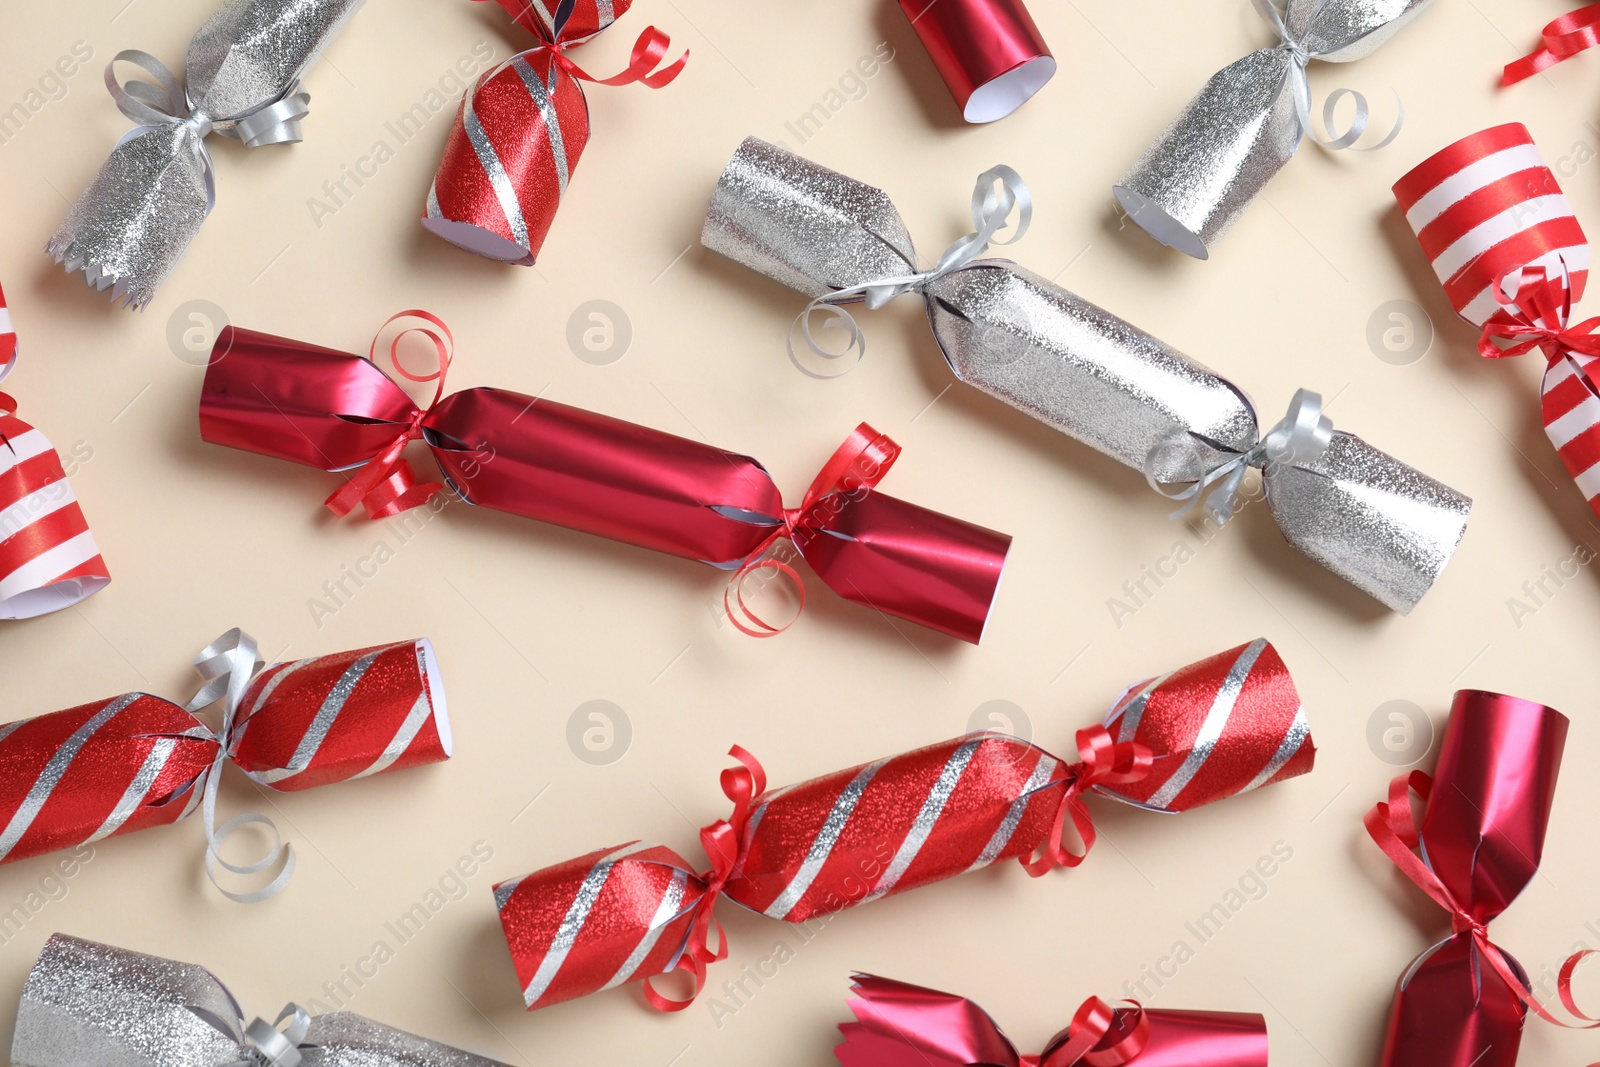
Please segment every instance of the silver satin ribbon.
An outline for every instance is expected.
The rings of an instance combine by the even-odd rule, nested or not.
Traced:
[[[290,1001],[282,1010],[273,1024],[258,1017],[240,1032],[243,1021],[242,1015],[231,1025],[208,1010],[192,1005],[189,1010],[222,1033],[239,1042],[238,1058],[216,1067],[299,1067],[302,1057],[299,1050],[309,1031],[312,1020],[308,1012],[297,1004]]]
[[[990,247],[1013,244],[1025,234],[1031,222],[1031,192],[1015,170],[1005,165],[998,165],[979,175],[972,194],[971,212],[975,230],[948,246],[930,270],[888,277],[841,289],[812,300],[794,321],[788,341],[789,356],[798,369],[810,377],[827,379],[847,374],[865,355],[865,335],[855,320],[839,303],[861,298],[868,308],[876,310],[900,295],[920,291],[938,279],[971,265]],[[826,314],[824,326],[841,326],[849,335],[849,345],[839,352],[831,351],[819,344],[811,329],[811,315],[819,310]],[[794,345],[796,330],[802,335],[806,348],[826,361],[840,360],[854,353],[856,358],[839,370],[827,374],[804,365]],[[1004,241],[996,238],[997,233],[1008,226],[1013,212],[1018,214],[1012,235]]]
[[[1184,506],[1171,513],[1170,518],[1179,518],[1202,504],[1219,527],[1231,519],[1246,471],[1251,467],[1263,468],[1279,462],[1313,463],[1325,453],[1332,440],[1333,428],[1331,420],[1322,412],[1322,400],[1319,394],[1299,389],[1292,399],[1286,415],[1251,448],[1216,465],[1182,491],[1170,492],[1155,475],[1165,449],[1193,444],[1187,435],[1158,443],[1149,453],[1144,464],[1145,479],[1156,491],[1171,500],[1184,502]]]
[[[273,820],[260,813],[242,814],[216,826],[216,805],[223,769],[229,758],[238,723],[237,716],[251,681],[264,665],[254,638],[235,627],[216,639],[197,655],[193,665],[206,682],[185,707],[194,713],[222,699],[224,703],[223,721],[218,734],[219,751],[207,773],[203,794],[202,814],[207,843],[205,867],[212,884],[228,898],[241,903],[253,903],[268,899],[282,891],[294,874],[296,859],[292,845],[283,843]],[[246,825],[262,825],[270,831],[273,840],[262,860],[238,865],[220,857],[221,844],[232,834]],[[255,891],[240,893],[225,889],[217,879],[217,865],[237,874],[255,874],[271,868],[277,862],[282,866],[271,882]]]
[[[208,213],[215,203],[214,165],[204,139],[213,132],[238,140],[250,148],[301,141],[299,122],[309,113],[309,95],[292,83],[278,99],[234,119],[218,120],[193,107],[181,82],[163,62],[143,50],[125,50],[117,53],[106,67],[104,78],[108,91],[122,113],[140,126],[122,138],[123,142],[144,129],[168,125],[188,128],[194,135],[191,144],[205,177]],[[133,64],[155,79],[154,83],[136,80],[122,84],[114,71],[119,61]]]
[[[1309,61],[1318,56],[1308,51],[1292,34],[1274,0],[1253,0],[1257,10],[1280,37],[1280,49],[1288,55],[1293,65],[1291,76],[1297,119],[1304,134],[1327,151],[1352,149],[1368,127],[1370,116],[1368,101],[1362,93],[1345,87],[1338,88],[1325,99],[1323,109],[1323,122],[1330,135],[1326,138],[1318,134],[1312,123],[1310,112],[1312,97],[1308,71]],[[1348,129],[1335,136],[1335,112],[1338,104],[1347,97],[1354,99],[1355,113]],[[1359,151],[1374,151],[1389,145],[1400,133],[1405,117],[1404,106],[1397,93],[1399,112],[1394,126],[1384,138],[1375,144],[1355,149]],[[1315,13],[1307,23],[1315,21]]]

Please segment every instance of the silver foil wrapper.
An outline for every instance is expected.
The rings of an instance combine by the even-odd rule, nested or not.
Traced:
[[[1203,260],[1264,186],[1295,153],[1304,137],[1295,101],[1296,87],[1303,77],[1295,56],[1296,47],[1306,58],[1342,62],[1364,58],[1420,14],[1432,0],[1289,0],[1284,20],[1289,40],[1280,46],[1253,52],[1215,74],[1112,190],[1131,219],[1163,244]]]
[[[1247,395],[1234,384],[1151,335],[1016,264],[1003,260],[982,260],[931,281],[922,292],[934,335],[957,377],[1138,471],[1147,469],[1162,483],[1189,482],[1258,445],[1262,435],[1257,414]],[[1269,507],[1288,540],[1301,551],[1394,610],[1408,612],[1437,578],[1463,534],[1471,500],[1347,433],[1335,433],[1333,443],[1316,461],[1251,461],[1262,469]],[[715,189],[702,233],[703,245],[812,297],[916,271],[916,255],[903,222],[884,192],[751,137],[736,152]]]
[[[205,968],[55,933],[47,942],[23,987],[11,1055],[13,1067],[222,1067],[240,1062],[259,1062],[238,1036],[244,1029],[240,1008],[225,987]],[[301,1067],[502,1067],[506,1065],[400,1031],[346,1011],[316,1017],[299,1049]]]
[[[90,285],[129,307],[143,309],[176,265],[210,210],[204,123],[176,121],[171,124],[137,127],[122,139],[47,244],[46,251],[70,272],[81,271]],[[185,63],[185,88],[189,111],[222,128],[269,106],[292,91],[300,78],[363,0],[228,0],[191,40]],[[272,143],[299,140],[297,126],[292,123]]]

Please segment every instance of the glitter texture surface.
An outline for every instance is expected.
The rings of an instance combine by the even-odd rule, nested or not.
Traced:
[[[47,942],[24,985],[11,1056],[14,1067],[223,1067],[240,1061],[252,1052],[238,1037],[244,1030],[242,1010],[219,980],[204,968],[55,933]],[[302,1067],[505,1067],[500,1063],[411,1035],[345,1011],[315,1018],[300,1048]]]
[[[236,118],[273,102],[295,83],[360,5],[363,0],[230,0],[196,33],[188,50],[184,69],[190,105],[218,121]]]
[[[1256,51],[1216,73],[1112,190],[1132,219],[1162,243],[1203,260],[1265,185],[1296,152],[1303,136],[1295,105],[1295,82],[1301,77],[1287,45]],[[1418,16],[1432,0],[1290,0],[1285,21],[1289,35],[1310,58],[1341,62],[1364,58]]]

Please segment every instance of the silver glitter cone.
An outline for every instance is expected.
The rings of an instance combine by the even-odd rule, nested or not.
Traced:
[[[1332,445],[1314,462],[1269,461],[1256,413],[1246,394],[1231,382],[1142,330],[1008,260],[984,259],[908,286],[923,296],[934,335],[957,377],[1166,485],[1196,482],[1231,464],[1265,468],[1268,500],[1285,537],[1306,554],[1397,611],[1408,611],[1435,580],[1462,535],[1470,500],[1348,434],[1334,433]],[[706,246],[812,297],[916,273],[916,256],[902,221],[883,192],[752,138],[739,147],[716,189],[701,240]]]
[[[1406,613],[1416,606],[1451,558],[1463,534],[1471,506],[1470,499],[1351,434],[1336,431],[1328,450],[1314,463],[1270,464],[1262,470],[1268,505],[1287,539],[1298,549],[1397,612]]]
[[[1287,38],[1281,46],[1256,51],[1216,73],[1112,190],[1130,218],[1159,242],[1200,259],[1208,259],[1211,250],[1265,185],[1297,151],[1304,133],[1297,111],[1296,90],[1304,85],[1303,68],[1295,57],[1341,62],[1364,58],[1420,14],[1432,0],[1290,0],[1284,20]]]
[[[196,235],[211,206],[210,159],[203,141],[212,128],[256,146],[299,140],[298,118],[252,123],[293,91],[299,78],[363,0],[228,0],[193,38],[186,58],[186,108],[158,124],[136,127],[118,145],[47,244],[45,251],[70,272],[82,271],[88,284],[135,310],[146,306]]]
[[[239,1006],[219,980],[204,968],[55,933],[46,943],[23,988],[10,1060],[15,1067],[219,1067],[244,1062],[264,1062],[241,1042],[245,1027]],[[345,1011],[315,1018],[298,1050],[300,1067],[502,1067],[506,1065],[411,1035]]]

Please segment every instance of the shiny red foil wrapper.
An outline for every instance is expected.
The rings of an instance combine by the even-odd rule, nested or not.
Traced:
[[[899,0],[900,4],[968,122],[981,123],[1005,117],[1040,90],[1055,73],[1056,63],[1022,0]]]
[[[1071,1035],[1073,1027],[1065,1028],[1050,1041],[1039,1058],[1027,1061],[987,1012],[966,998],[870,975],[856,975],[849,1004],[857,1020],[839,1025],[843,1040],[833,1051],[841,1067],[968,1067],[974,1065],[1017,1067],[1049,1060]],[[1142,1067],[1268,1067],[1268,1036],[1264,1018],[1260,1014],[1150,1009],[1141,1012],[1148,1029],[1143,1046],[1130,1058],[1115,1057],[1111,1062]],[[1106,1036],[1091,1050],[1103,1053],[1126,1037],[1140,1015],[1131,1009],[1118,1008]]]
[[[755,796],[721,895],[744,907],[787,922],[805,921],[1012,858],[1027,858],[1051,837],[1055,815],[1080,767],[1019,738],[983,731]],[[706,900],[710,874],[696,874],[683,857],[654,845],[635,856],[602,851],[497,887],[496,900],[529,1009],[605,989],[625,970],[628,981],[656,974],[639,960],[675,963],[697,908]],[[1194,766],[1188,779],[1205,785],[1191,793],[1178,789],[1172,810],[1213,801],[1311,770],[1314,753],[1297,693],[1282,661],[1266,641],[1256,641],[1133,688],[1118,703],[1111,728],[1170,746],[1152,750],[1156,769],[1170,762]],[[616,890],[620,908],[607,907],[612,878],[645,867]],[[1159,796],[1142,795],[1141,806],[1155,807]]]
[[[472,503],[729,569],[756,553],[784,523],[783,499],[767,471],[755,459],[621,420],[505,390],[480,386],[446,396],[421,419],[424,439],[453,488]],[[392,442],[420,412],[405,392],[367,358],[227,326],[218,336],[200,400],[200,429],[204,440],[332,471],[363,465]],[[819,529],[799,530],[794,545],[823,583],[844,598],[976,644],[982,634],[1010,545],[1010,537],[869,489],[838,493]]]
[[[1432,789],[1420,822],[1419,835],[1429,867],[1474,920],[1487,924],[1502,913],[1534,877],[1541,858],[1568,726],[1567,717],[1543,704],[1495,693],[1467,689],[1457,693],[1443,738]],[[1429,948],[1412,963],[1398,983],[1383,1049],[1382,1067],[1512,1067],[1516,1063],[1525,1011],[1522,1001],[1480,955],[1469,932],[1460,932]]]
[[[140,693],[131,693],[0,726],[0,862],[9,862],[179,820],[195,809],[222,742],[202,719],[167,699]],[[449,729],[432,649],[424,639],[270,666],[249,687],[229,747],[232,758],[257,781],[279,790],[296,790],[448,758]]]

